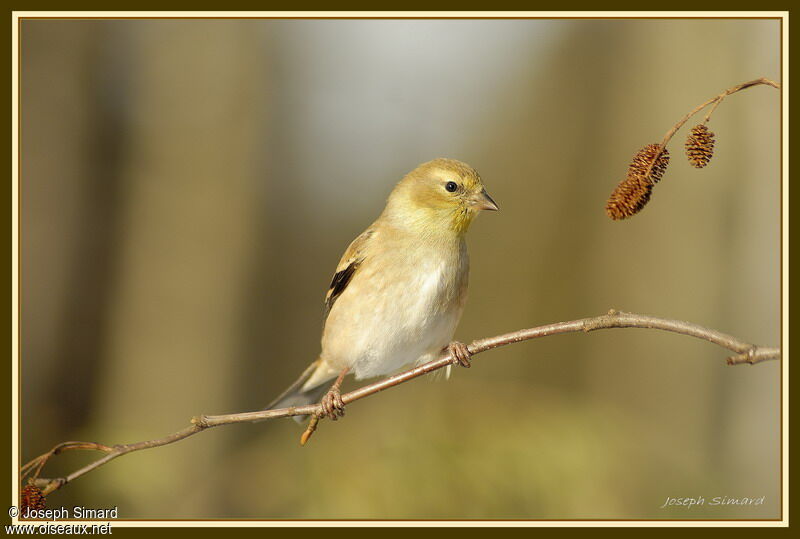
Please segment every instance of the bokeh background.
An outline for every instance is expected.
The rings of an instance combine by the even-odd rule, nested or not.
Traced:
[[[503,211],[478,218],[468,237],[472,261],[470,297],[457,337],[464,341],[556,321],[595,315],[613,308],[693,321],[767,346],[780,344],[780,99],[777,90],[759,86],[732,96],[719,107],[710,124],[719,142],[709,168],[695,171],[682,157],[684,130],[671,142],[672,164],[645,211],[627,222],[609,221],[604,202],[640,146],[656,141],[691,108],[734,84],[763,76],[780,81],[780,26],[777,20],[29,20],[21,23],[22,453],[26,460],[67,439],[115,444],[158,437],[183,427],[194,414],[259,410],[318,354],[323,296],[342,250],[378,215],[393,184],[418,163],[444,155],[476,166]],[[301,428],[289,420],[216,428],[177,444],[123,457],[50,496],[49,506],[118,507],[122,518],[526,518],[778,518],[780,511],[780,365],[727,368],[725,351],[696,339],[646,330],[611,331],[561,336],[510,346],[479,356],[470,371],[457,369],[449,382],[418,380],[350,406],[344,421],[323,424],[307,448],[297,446]],[[660,509],[667,497],[766,497],[761,505]],[[69,454],[54,460],[44,475],[59,475],[89,461],[89,454]]]

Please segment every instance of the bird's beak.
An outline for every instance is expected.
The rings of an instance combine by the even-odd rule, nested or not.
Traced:
[[[473,200],[473,204],[476,209],[480,210],[499,211],[499,207],[489,194],[484,190]]]

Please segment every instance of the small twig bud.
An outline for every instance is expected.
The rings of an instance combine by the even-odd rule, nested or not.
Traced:
[[[714,147],[714,133],[709,131],[705,124],[699,124],[692,128],[691,132],[687,137],[685,144],[685,151],[690,164],[696,168],[702,168],[707,165],[713,155]]]
[[[301,446],[304,446],[308,441],[315,431],[320,420],[320,416],[316,414],[312,415],[306,430],[305,430],[301,436],[300,443]]]

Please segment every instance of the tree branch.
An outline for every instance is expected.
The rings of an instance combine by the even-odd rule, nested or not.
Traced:
[[[29,482],[39,487],[45,495],[125,454],[175,443],[209,428],[236,423],[249,422],[301,415],[311,415],[313,423],[312,432],[320,418],[321,407],[318,403],[296,407],[221,415],[202,415],[192,418],[190,426],[164,437],[135,443],[109,446],[92,442],[65,442],[25,464],[21,469],[22,477],[31,475]],[[560,322],[473,341],[468,347],[469,352],[474,355],[502,346],[552,335],[617,328],[641,328],[667,331],[702,339],[734,352],[727,360],[728,365],[751,364],[780,359],[781,349],[750,344],[718,331],[687,322],[611,310],[605,315],[564,322]],[[356,401],[455,363],[457,361],[446,351],[440,358],[342,395],[342,400],[346,404]],[[51,457],[68,450],[97,450],[106,454],[102,457],[62,478],[39,478],[39,473]]]
[[[709,105],[713,104],[702,123],[707,123],[716,109],[726,97],[742,90],[761,85],[766,85],[781,90],[781,84],[761,76],[761,78],[742,83],[728,89],[714,97],[697,106],[674,125],[666,132],[660,144],[662,151],[676,133],[689,119]],[[647,177],[658,159],[660,153],[657,153],[648,167],[645,174]]]
[[[690,163],[697,168],[704,168],[713,155],[714,133],[709,132],[705,126],[717,108],[727,96],[757,86],[764,85],[781,90],[781,84],[766,78],[762,77],[729,88],[716,96],[697,106],[684,116],[667,131],[659,144],[648,144],[639,150],[630,164],[625,179],[620,182],[612,192],[606,204],[606,212],[612,220],[620,220],[628,218],[640,212],[650,200],[654,186],[660,181],[666,170],[669,160],[669,153],[665,147],[690,118],[710,106],[702,124],[698,124],[692,131],[699,128],[705,128],[696,135],[690,135],[685,144],[686,155]],[[694,160],[699,156],[701,161]]]

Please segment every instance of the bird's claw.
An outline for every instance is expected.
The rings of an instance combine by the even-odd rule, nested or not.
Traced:
[[[448,345],[447,349],[453,358],[453,364],[458,364],[466,368],[471,366],[470,360],[471,354],[465,344],[457,341],[454,341]]]
[[[341,391],[337,388],[331,388],[323,397],[320,403],[321,409],[321,415],[329,417],[331,420],[335,420],[345,415],[345,406],[341,396]]]

